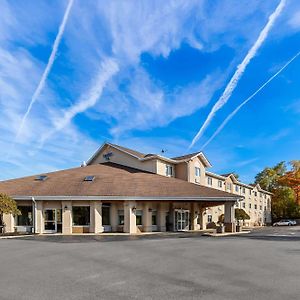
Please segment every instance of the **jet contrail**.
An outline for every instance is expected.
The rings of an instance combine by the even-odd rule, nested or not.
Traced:
[[[289,64],[290,64],[300,55],[300,51],[292,58],[277,72],[271,77],[257,90],[243,102],[232,112],[229,114],[223,122],[214,133],[210,138],[203,146],[201,149],[203,149],[220,133],[225,126],[234,116],[241,108],[245,105],[258,93],[264,88],[276,77],[286,68],[287,68]]]
[[[215,114],[215,113],[225,105],[232,94],[247,66],[251,60],[256,54],[260,47],[267,37],[270,30],[278,17],[281,13],[286,3],[286,0],[281,0],[274,12],[270,15],[267,23],[263,29],[260,33],[258,38],[254,44],[250,49],[241,64],[238,65],[236,70],[233,76],[230,81],[227,85],[222,95],[219,99],[215,104],[207,117],[204,123],[194,138],[192,142],[189,147],[189,150],[196,143],[203,134],[208,125],[209,125]]]
[[[60,25],[58,33],[55,39],[49,59],[46,67],[43,73],[39,83],[31,99],[31,101],[28,107],[26,112],[23,117],[16,135],[16,140],[17,140],[23,129],[26,120],[33,106],[40,94],[44,87],[47,78],[50,71],[55,60],[57,51],[63,34],[65,29],[66,24],[72,7],[74,0],[69,0],[62,22]]]
[[[82,95],[77,103],[64,112],[63,116],[54,122],[54,128],[42,136],[39,148],[41,148],[45,141],[52,135],[56,132],[59,131],[69,124],[72,119],[78,114],[81,113],[94,106],[102,94],[104,88],[107,83],[119,70],[119,66],[116,60],[112,58],[105,58],[100,65],[97,75],[89,90]]]

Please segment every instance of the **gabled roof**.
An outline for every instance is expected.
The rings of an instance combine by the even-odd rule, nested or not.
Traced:
[[[150,154],[145,154],[125,147],[110,143],[106,142],[99,148],[87,162],[88,166],[106,146],[110,146],[118,150],[128,154],[142,161],[154,159],[158,159],[175,164],[182,162],[187,161],[195,157],[199,156],[202,161],[206,167],[211,167],[211,164],[202,152],[197,152],[179,157],[172,158],[168,158],[161,155],[149,153]]]
[[[172,158],[171,159],[180,162],[184,161],[188,161],[196,157],[200,157],[201,161],[203,162],[206,167],[210,167],[212,166],[206,157],[203,152],[199,151],[201,152],[196,152],[188,154],[185,155]]]
[[[241,197],[230,193],[198,185],[179,179],[167,177],[136,169],[108,162],[108,163],[91,165],[83,167],[69,169],[43,174],[48,176],[46,181],[35,181],[36,176],[32,176],[0,182],[0,193],[6,193],[17,199],[27,197],[51,197],[59,199],[62,197],[75,197],[73,200],[79,197],[111,197],[111,200],[116,200],[125,197],[134,197],[142,200],[145,198],[152,198],[159,200],[162,198],[172,200],[189,200],[189,199],[201,201],[235,201],[241,199]],[[84,181],[84,177],[94,175],[94,181]]]

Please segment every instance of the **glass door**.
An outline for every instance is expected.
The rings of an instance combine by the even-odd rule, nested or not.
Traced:
[[[189,210],[177,209],[175,209],[174,212],[174,221],[175,219],[174,226],[174,230],[177,231],[187,231],[189,228]]]
[[[56,233],[57,231],[57,214],[56,209],[45,209],[44,212],[44,232],[47,233]]]

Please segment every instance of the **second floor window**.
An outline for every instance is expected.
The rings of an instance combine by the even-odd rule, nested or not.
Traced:
[[[218,187],[221,188],[222,188],[222,181],[220,180],[218,180]]]
[[[201,169],[199,167],[195,167],[195,176],[198,177],[201,175]]]
[[[237,184],[235,187],[235,191],[238,192],[239,190],[239,186]]]
[[[246,191],[244,187],[242,188],[242,192],[244,195]]]
[[[231,183],[227,183],[226,185],[226,189],[229,190],[231,190]]]
[[[207,181],[208,185],[212,186],[210,185],[212,185],[212,178],[211,177],[207,177]]]
[[[173,176],[173,167],[170,165],[166,165],[166,176]]]

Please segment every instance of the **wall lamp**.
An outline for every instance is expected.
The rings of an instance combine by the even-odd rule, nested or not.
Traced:
[[[132,211],[135,212],[136,212],[136,207],[132,207]]]

